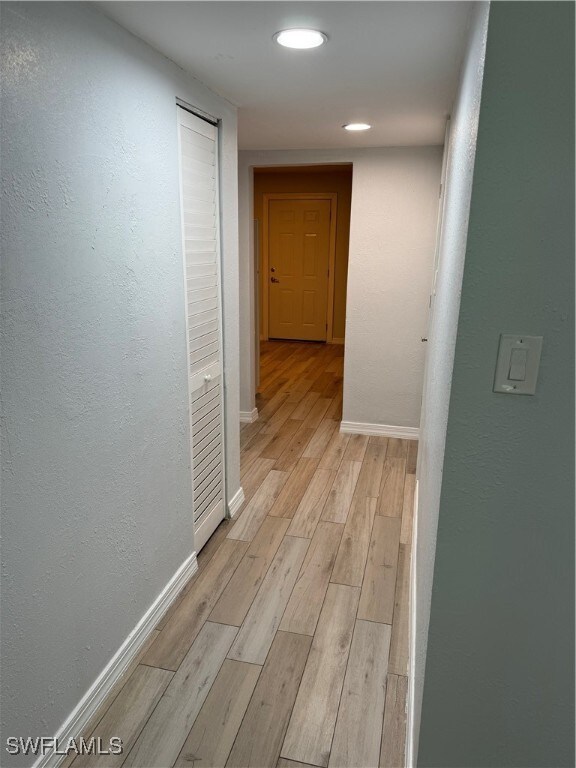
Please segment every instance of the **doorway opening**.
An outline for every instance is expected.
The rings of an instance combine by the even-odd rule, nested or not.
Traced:
[[[256,279],[255,283],[258,326],[257,337],[257,393],[262,395],[263,375],[262,367],[269,352],[273,349],[278,364],[289,363],[298,346],[301,356],[313,358],[315,353],[327,345],[340,345],[341,349],[327,355],[342,358],[346,323],[346,299],[352,182],[352,164],[307,165],[254,168],[254,229]]]

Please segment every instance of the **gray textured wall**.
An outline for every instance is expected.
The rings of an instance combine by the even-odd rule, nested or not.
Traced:
[[[2,696],[3,736],[53,734],[193,549],[188,427],[184,297],[179,202],[176,96],[223,118],[224,287],[227,299],[227,368],[231,382],[226,412],[234,427],[229,443],[228,478],[232,495],[238,488],[238,339],[236,114],[234,108],[85,3],[2,3],[2,388],[4,421],[2,519]]]
[[[446,147],[445,194],[438,252],[437,274],[430,313],[417,471],[418,499],[414,528],[412,574],[412,628],[413,656],[411,660],[414,685],[412,701],[413,722],[410,751],[417,755],[427,645],[442,477],[450,395],[466,246],[480,104],[489,9],[489,3],[482,2],[473,4],[467,49],[462,66],[458,92],[451,116],[449,140]]]
[[[473,766],[555,768],[574,765],[574,314],[574,4],[560,2],[498,2],[491,7],[469,231],[450,406],[439,523],[418,763],[423,767]],[[533,397],[492,394],[494,366],[501,331],[545,336],[537,394]]]

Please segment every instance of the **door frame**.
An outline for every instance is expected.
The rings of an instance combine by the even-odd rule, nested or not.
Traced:
[[[332,192],[324,193],[315,192],[311,193],[263,193],[263,231],[261,247],[262,253],[262,277],[266,276],[266,287],[262,292],[262,310],[263,326],[261,330],[261,340],[269,340],[269,308],[270,302],[269,298],[270,284],[268,279],[269,269],[269,204],[271,200],[284,200],[288,199],[301,200],[330,200],[329,264],[328,285],[327,292],[326,343],[333,343],[334,301],[335,276],[336,238],[337,210],[337,193]]]

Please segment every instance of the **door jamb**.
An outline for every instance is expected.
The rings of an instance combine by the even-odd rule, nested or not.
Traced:
[[[261,246],[262,254],[262,276],[266,278],[266,288],[262,292],[262,308],[263,326],[261,330],[263,340],[269,340],[269,283],[268,279],[269,269],[269,201],[276,199],[293,199],[308,200],[321,199],[330,201],[329,267],[327,305],[327,324],[326,343],[333,343],[334,302],[336,241],[337,206],[337,193],[263,193],[263,233]]]

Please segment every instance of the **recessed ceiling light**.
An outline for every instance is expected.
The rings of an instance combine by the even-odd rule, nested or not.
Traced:
[[[274,40],[279,44],[285,47],[297,49],[309,49],[318,47],[327,41],[327,36],[323,33],[317,30],[302,28],[288,29],[277,32],[274,36]]]
[[[351,123],[343,126],[343,128],[349,131],[362,131],[369,130],[372,126],[368,124],[364,123]]]

